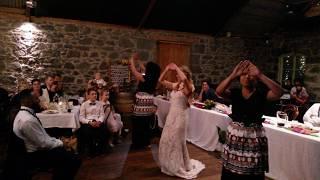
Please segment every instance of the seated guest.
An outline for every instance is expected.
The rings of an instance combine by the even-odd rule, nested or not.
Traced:
[[[293,104],[300,106],[302,106],[306,104],[308,100],[309,96],[307,92],[305,87],[303,87],[303,83],[300,79],[296,79],[294,85],[294,87],[292,87],[290,92],[291,98],[293,102]]]
[[[101,73],[97,73],[96,72],[95,77],[93,80],[89,80],[88,84],[91,84],[92,82],[96,84],[97,84],[98,88],[102,88],[102,87],[107,85],[106,81],[101,77]]]
[[[87,89],[98,89],[98,84],[94,81],[93,80],[89,80],[87,85]]]
[[[104,122],[105,118],[104,112],[103,110],[103,106],[101,102],[97,101],[97,91],[94,89],[88,89],[87,94],[87,98],[88,100],[83,103],[82,104],[80,108],[80,119],[81,125],[80,134],[81,132],[80,139],[80,144],[82,147],[80,146],[80,150],[85,150],[85,144],[88,143],[89,147],[89,151],[90,155],[95,155],[95,154],[103,151],[104,149],[105,142],[106,138],[106,131]]]
[[[24,90],[19,95],[21,107],[17,115],[14,120],[13,129],[14,134],[19,138],[23,140],[27,153],[26,161],[27,161],[28,168],[35,167],[53,167],[53,179],[59,180],[61,179],[66,180],[73,179],[77,171],[80,166],[81,162],[77,157],[66,151],[63,147],[64,143],[60,140],[49,136],[44,129],[39,119],[36,115],[33,108],[39,106],[38,102],[39,102],[38,98],[37,98],[31,94],[30,90]]]
[[[58,98],[59,97],[57,93],[57,88],[58,84],[55,80],[54,82],[54,76],[50,74],[49,73],[46,77],[45,81],[45,85],[43,85],[41,86],[43,90],[43,91],[46,95],[47,93],[49,97],[49,102],[53,102],[54,100],[54,96],[57,94]]]
[[[38,112],[46,109],[47,109],[50,101],[49,95],[47,90],[46,89],[42,89],[40,85],[40,80],[38,79],[33,79],[31,82],[32,88],[31,93],[35,96],[39,98],[40,102],[40,109],[34,111]]]
[[[100,100],[103,104],[104,111],[105,115],[105,121],[107,125],[108,131],[111,132],[111,136],[109,139],[109,146],[112,147],[114,146],[113,143],[115,137],[115,142],[118,143],[120,139],[119,139],[121,134],[121,130],[123,126],[123,123],[122,123],[120,114],[114,112],[113,108],[109,101],[109,91],[107,90],[103,90],[101,96],[100,95]]]
[[[312,124],[314,126],[318,126],[319,128],[320,124],[320,103],[316,103],[312,105],[307,111],[304,115],[303,118],[304,123],[308,122]]]
[[[54,81],[54,76],[50,74],[48,74],[47,76],[46,74],[45,83],[45,84],[40,87],[43,89],[50,89]]]
[[[202,81],[202,87],[201,91],[199,95],[199,99],[197,99],[201,102],[203,102],[207,100],[216,100],[217,98],[217,97],[214,90],[211,88],[210,88],[209,84],[209,80],[206,80]]]
[[[59,101],[59,97],[60,97],[58,93],[58,84],[55,80],[52,84],[52,85],[48,91],[50,102],[57,102]]]
[[[299,111],[299,115],[298,115],[297,119],[299,122],[303,122],[303,117],[302,117],[305,113],[308,108],[308,102],[309,96],[307,92],[305,87],[303,87],[303,83],[302,80],[298,79],[295,79],[294,83],[294,87],[291,88],[290,95],[291,100],[294,105],[298,106]]]
[[[63,79],[61,75],[59,74],[55,74],[54,78],[54,82],[58,83],[57,84],[57,88],[56,91],[57,93],[60,97],[64,96],[63,85]]]

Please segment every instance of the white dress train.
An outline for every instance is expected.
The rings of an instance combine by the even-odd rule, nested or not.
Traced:
[[[159,145],[159,160],[162,172],[168,175],[172,176],[176,176],[187,179],[191,179],[196,178],[199,173],[205,168],[205,165],[198,160],[190,159],[188,151],[186,144],[186,138],[188,115],[188,98],[184,95],[182,91],[172,91],[171,96],[171,104],[169,112],[166,119],[165,126],[164,126]]]

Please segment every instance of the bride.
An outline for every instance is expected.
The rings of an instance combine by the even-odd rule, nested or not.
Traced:
[[[191,72],[187,67],[183,66],[179,68],[176,64],[170,63],[165,69],[162,73],[159,79],[160,83],[168,88],[172,90],[171,95],[171,104],[169,112],[167,116],[166,121],[161,137],[159,145],[159,160],[162,172],[168,175],[172,176],[176,176],[187,179],[192,179],[197,177],[197,174],[201,172],[205,167],[205,165],[199,161],[189,158],[189,155],[186,144],[186,133],[188,117],[189,101],[190,98],[194,89],[191,78]],[[178,81],[174,83],[169,81],[165,80],[164,75],[170,70],[175,71]]]

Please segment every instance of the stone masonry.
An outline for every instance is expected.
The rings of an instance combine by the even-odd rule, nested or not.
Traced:
[[[266,45],[264,40],[259,38],[217,37],[188,33],[170,31],[152,30],[143,30],[139,32],[134,28],[98,23],[60,19],[48,18],[32,18],[32,23],[28,23],[26,16],[15,15],[0,13],[0,82],[1,86],[11,91],[16,91],[33,78],[38,78],[43,79],[46,73],[50,72],[55,73],[61,73],[64,79],[64,83],[65,91],[69,93],[75,93],[86,86],[87,81],[92,78],[94,73],[98,71],[102,73],[107,80],[108,69],[110,65],[124,58],[128,58],[133,52],[139,52],[143,60],[148,61],[156,61],[157,53],[157,41],[162,40],[192,43],[190,62],[195,84],[199,86],[202,80],[206,78],[210,78],[214,84],[218,83],[230,73],[232,69],[238,62],[246,57],[250,57],[264,72],[272,78],[276,78],[278,54],[273,54],[272,46]]]

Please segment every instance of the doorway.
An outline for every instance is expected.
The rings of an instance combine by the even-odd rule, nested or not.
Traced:
[[[183,65],[185,65],[189,67],[190,57],[191,48],[191,44],[187,43],[176,42],[166,41],[159,41],[158,44],[158,59],[157,57],[159,66],[160,64],[161,70],[164,70],[166,66],[167,65],[172,62],[178,65],[178,66]],[[176,77],[174,72],[168,72],[165,78],[169,80],[170,81],[175,81]]]

